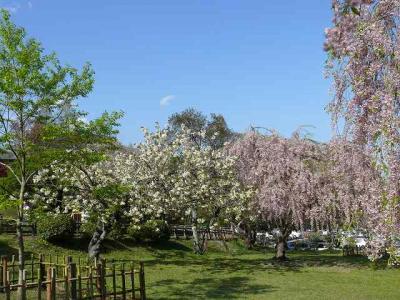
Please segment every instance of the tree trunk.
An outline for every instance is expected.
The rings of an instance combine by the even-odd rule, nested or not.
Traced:
[[[24,246],[24,240],[22,228],[23,219],[24,199],[24,191],[25,193],[24,185],[21,186],[20,195],[20,199],[21,203],[18,208],[18,213],[16,225],[16,231],[18,243],[18,253],[19,269],[18,284],[21,285],[24,279],[23,276],[24,271],[25,267]],[[26,290],[21,287],[19,287],[17,291],[17,299],[20,300],[26,300]]]
[[[103,222],[99,221],[96,227],[96,229],[89,243],[88,250],[88,254],[90,259],[99,259],[100,252],[102,243],[104,240],[106,236],[107,232],[105,224]]]
[[[195,208],[192,208],[191,211],[191,217],[193,241],[193,249],[196,254],[203,254],[203,250],[201,246],[198,232],[197,227],[197,212]]]
[[[246,224],[245,227],[245,242],[246,246],[248,249],[252,249],[254,246],[256,242],[256,239],[257,233],[255,229],[251,228],[252,227]]]
[[[278,260],[285,260],[287,259],[286,254],[286,249],[287,241],[288,237],[285,235],[283,235],[278,237],[278,240],[276,244],[276,254],[275,258]]]

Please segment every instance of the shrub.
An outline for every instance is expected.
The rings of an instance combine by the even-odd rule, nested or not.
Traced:
[[[51,242],[60,241],[66,239],[72,238],[75,230],[75,223],[73,219],[69,215],[65,214],[51,214],[53,215],[47,214],[49,215],[44,215],[38,220],[37,225],[37,231],[39,236],[43,239]]]
[[[168,225],[165,221],[159,220],[151,220],[139,225],[133,225],[133,224],[129,226],[128,231],[129,236],[138,241],[147,241],[154,242],[165,241],[170,238],[170,230]]]
[[[325,240],[323,236],[318,232],[311,232],[308,236],[308,240],[312,243],[317,243]]]

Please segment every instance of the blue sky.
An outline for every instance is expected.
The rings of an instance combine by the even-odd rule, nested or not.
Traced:
[[[56,51],[61,61],[78,67],[87,61],[92,63],[96,73],[96,81],[93,93],[81,102],[81,107],[94,118],[106,110],[123,110],[125,114],[121,128],[120,138],[125,143],[138,142],[141,138],[140,126],[152,127],[156,121],[164,124],[170,114],[192,106],[206,113],[222,113],[231,127],[238,131],[245,131],[250,125],[274,128],[287,136],[300,125],[314,125],[312,131],[316,139],[327,140],[331,136],[330,120],[324,108],[330,98],[330,84],[323,75],[326,56],[322,49],[325,28],[331,24],[330,0],[140,0],[71,0],[65,1],[43,0],[22,0],[8,1],[0,0],[0,6],[10,9],[17,24],[25,27],[30,35],[40,40],[47,51]]]

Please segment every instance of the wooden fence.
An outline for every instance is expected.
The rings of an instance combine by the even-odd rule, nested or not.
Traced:
[[[212,229],[200,228],[198,229],[198,233],[200,236],[204,236],[209,240],[225,240],[230,239],[234,236],[234,232],[229,228],[227,227],[225,228]],[[191,226],[183,225],[173,225],[175,226],[171,226],[171,231],[172,235],[175,239],[179,239],[181,237],[185,239],[187,239],[193,235],[192,229]]]
[[[16,232],[16,220],[10,219],[4,219],[0,214],[0,234],[4,233],[8,233],[15,234]],[[32,224],[24,223],[22,225],[22,231],[24,235],[35,235],[36,233],[36,226]]]
[[[86,263],[81,258],[74,262],[72,256],[64,257],[61,261],[61,257],[47,256],[47,261],[45,255],[39,255],[36,259],[33,255],[30,260],[26,262],[23,274],[23,279],[22,283],[18,284],[19,263],[15,261],[14,257],[10,260],[4,256],[1,259],[0,282],[0,289],[5,296],[5,300],[10,300],[12,295],[19,288],[24,289],[28,295],[27,299],[49,300],[64,299],[78,300],[79,299],[98,299],[102,300],[111,299],[135,299],[146,300],[146,295],[144,266],[143,262],[139,262],[139,269],[135,269],[133,261],[117,261],[113,260],[109,261],[103,259],[98,262],[95,260],[93,264]]]
[[[209,240],[225,240],[230,239],[236,234],[228,227],[225,227],[216,229],[198,228],[198,235],[203,236]],[[191,226],[187,225],[172,225],[171,230],[172,236],[177,239],[181,238],[188,239],[193,235]],[[7,233],[16,234],[16,221],[9,219],[3,219],[0,214],[0,234]],[[36,227],[34,224],[24,223],[22,226],[22,230],[24,235],[36,235]],[[80,227],[81,229],[82,222],[74,218],[75,222],[75,234],[79,235],[81,232]]]
[[[357,246],[352,246],[346,245],[342,248],[342,252],[343,256],[352,256],[365,255],[365,247],[361,247],[356,245]]]

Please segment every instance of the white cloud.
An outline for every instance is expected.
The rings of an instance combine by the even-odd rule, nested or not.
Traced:
[[[34,6],[33,5],[31,1],[28,1],[27,4],[30,9]]]
[[[171,102],[171,101],[175,99],[177,97],[174,95],[168,95],[164,97],[160,100],[160,106],[168,106]]]

